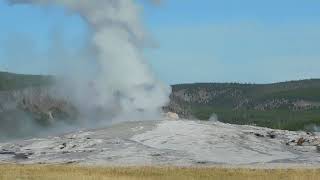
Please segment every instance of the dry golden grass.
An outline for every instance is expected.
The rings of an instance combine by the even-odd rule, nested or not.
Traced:
[[[170,167],[93,167],[71,166],[56,166],[52,165],[48,166],[40,165],[0,165],[0,179],[3,180],[47,180],[88,180],[114,180],[163,180],[194,180],[198,179],[227,180],[320,180],[320,169],[273,169],[275,170],[267,169],[245,169],[223,168],[192,168]]]

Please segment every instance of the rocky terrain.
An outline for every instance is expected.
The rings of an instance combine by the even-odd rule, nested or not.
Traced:
[[[35,129],[41,129],[39,128],[35,128],[35,126],[44,128],[49,127],[54,124],[59,123],[59,121],[66,123],[72,123],[77,117],[78,112],[76,108],[63,97],[57,95],[56,89],[47,86],[45,87],[38,86],[40,87],[31,87],[18,90],[14,90],[0,91],[0,140],[9,137],[22,137],[30,135],[35,134]],[[13,132],[20,132],[18,133],[11,133]]]
[[[56,121],[63,121],[76,119],[77,110],[70,102],[67,97],[58,92],[61,90],[53,86],[54,82],[53,77],[32,75],[22,75],[0,72],[0,124],[1,122],[0,132],[9,131],[13,129],[17,129],[20,125],[23,126],[29,123],[33,122],[41,126],[46,126],[52,124]]]
[[[0,143],[0,163],[39,164],[71,164],[98,165],[175,165],[184,166],[203,165],[207,166],[216,165],[238,165],[272,167],[277,166],[320,166],[320,133],[294,132],[249,126],[232,125],[219,122],[207,122],[184,120],[167,120],[158,121],[127,122],[116,124],[110,127],[94,130],[78,131],[63,135],[10,142],[4,143]]]
[[[63,97],[59,97],[59,95],[54,95],[58,93],[51,87],[30,87],[24,89],[18,90],[4,91],[0,91],[0,113],[3,113],[1,117],[6,117],[5,114],[6,112],[15,111],[22,111],[29,114],[33,116],[33,119],[40,121],[43,123],[50,123],[50,121],[61,119],[66,119],[75,114],[75,107],[72,106],[67,99]]]

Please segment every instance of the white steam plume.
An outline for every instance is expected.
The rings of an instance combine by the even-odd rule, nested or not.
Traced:
[[[94,48],[96,53],[95,57],[99,66],[99,69],[92,85],[96,95],[83,94],[86,90],[81,91],[80,96],[91,96],[87,98],[83,98],[81,103],[88,105],[103,107],[110,111],[118,111],[117,115],[131,115],[136,113],[141,114],[155,114],[169,101],[170,88],[156,79],[151,71],[149,66],[144,60],[142,51],[146,41],[146,34],[139,17],[139,8],[133,0],[7,0],[11,4],[57,5],[63,7],[67,10],[80,15],[87,23],[92,32],[91,42]]]

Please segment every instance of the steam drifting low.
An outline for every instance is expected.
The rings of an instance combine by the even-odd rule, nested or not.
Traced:
[[[115,113],[113,119],[129,117],[140,118],[150,118],[155,115],[159,114],[160,110],[169,100],[170,88],[156,79],[149,66],[143,58],[143,48],[146,46],[147,38],[145,31],[139,18],[139,6],[132,0],[8,0],[8,3],[13,5],[18,4],[25,4],[45,6],[50,5],[56,5],[64,7],[68,11],[79,14],[88,25],[92,32],[90,40],[90,46],[93,46],[95,54],[93,59],[95,60],[99,67],[91,80],[92,75],[87,75],[90,82],[79,79],[81,85],[77,84],[71,91],[76,100],[77,104],[81,104],[81,107],[99,107],[105,109],[102,111]],[[88,94],[88,83],[91,89]]]

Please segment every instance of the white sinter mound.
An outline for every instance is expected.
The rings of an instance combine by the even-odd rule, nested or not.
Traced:
[[[303,132],[294,132],[268,129],[250,126],[243,126],[226,124],[218,122],[206,122],[182,120],[173,121],[171,120],[159,121],[127,122],[103,129],[81,132],[76,132],[62,136],[5,143],[0,144],[0,163],[21,163],[25,164],[40,163],[71,163],[95,165],[178,165],[186,166],[193,165],[256,165],[260,164],[271,165],[309,165],[311,166],[320,164],[320,155],[316,147],[320,144],[320,139],[319,134],[314,134]]]

